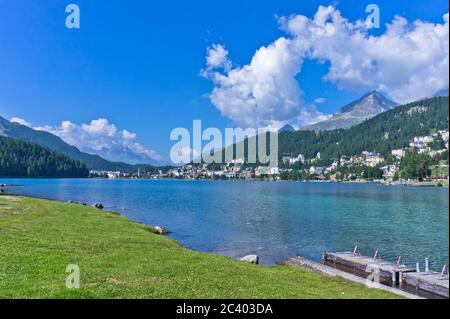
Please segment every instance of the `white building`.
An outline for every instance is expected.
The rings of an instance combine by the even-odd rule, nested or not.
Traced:
[[[442,139],[445,143],[445,146],[448,150],[449,146],[449,131],[439,131],[439,135],[440,134]]]
[[[384,162],[384,158],[381,154],[377,153],[363,153],[364,163],[367,166],[371,167],[375,167],[383,163]]]
[[[270,176],[279,175],[280,173],[280,171],[278,167],[269,167],[261,166],[257,168],[256,173],[255,171],[256,176],[261,176],[266,175]]]
[[[298,157],[295,158],[291,157],[285,157],[282,159],[285,164],[294,165],[299,162],[304,163],[305,161],[305,156],[303,154],[299,154]]]
[[[114,172],[112,171],[108,171],[107,174],[108,178],[111,179],[119,179],[119,178],[128,176],[128,174],[122,173],[119,171]]]
[[[391,179],[394,178],[395,175],[398,170],[398,167],[395,165],[388,165],[381,168],[381,169],[383,172],[383,177],[387,179]]]
[[[419,150],[425,148],[426,146],[434,141],[434,138],[431,136],[417,136],[419,137],[414,137],[412,141],[410,142],[409,146],[414,149],[418,149]]]
[[[423,142],[427,144],[429,143],[433,143],[434,139],[432,136],[427,136],[423,137]]]
[[[245,163],[244,159],[235,159],[231,161],[230,164],[232,164],[236,166],[238,166],[239,164],[239,166],[244,164]]]
[[[427,154],[431,152],[431,148],[429,147],[423,147],[418,150],[418,154]]]
[[[324,172],[324,168],[322,167],[318,167],[312,166],[310,169],[310,175],[322,175]]]
[[[335,160],[331,165],[331,169],[337,169],[339,165],[339,161]]]
[[[402,158],[406,155],[406,151],[403,149],[394,149],[396,150],[392,150],[392,156],[397,157],[395,158],[400,159]]]

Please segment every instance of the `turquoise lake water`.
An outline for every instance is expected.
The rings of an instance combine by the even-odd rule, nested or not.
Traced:
[[[402,255],[406,263],[412,265],[429,257],[433,268],[437,270],[448,262],[449,248],[449,209],[448,188],[421,188],[367,184],[303,183],[277,182],[177,181],[125,180],[88,180],[0,179],[0,183],[20,185],[8,188],[6,192],[64,201],[73,200],[91,204],[97,202],[103,203],[107,209],[117,211],[133,220],[151,225],[160,225],[173,231],[172,237],[188,247],[196,250],[222,254],[236,258],[251,254],[259,255],[263,264],[274,264],[292,256],[301,256],[319,261],[323,251],[351,250],[357,244],[363,254],[372,255],[378,248],[382,258],[394,260],[398,255]]]

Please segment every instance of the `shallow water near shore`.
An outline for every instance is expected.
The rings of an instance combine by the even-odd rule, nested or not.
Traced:
[[[65,201],[73,200],[92,204],[100,201],[108,210],[117,211],[135,221],[152,225],[159,225],[172,230],[171,236],[186,247],[201,251],[221,254],[237,258],[250,254],[258,254],[263,264],[270,265],[281,262],[287,257],[298,256],[320,261],[323,251],[352,250],[355,245],[359,246],[361,253],[371,256],[378,248],[383,259],[394,260],[401,254],[406,264],[413,265],[418,261],[422,264],[425,257],[430,258],[432,268],[438,271],[449,258],[449,209],[448,188],[416,188],[370,184],[304,183],[280,182],[177,181],[132,180],[69,179],[0,179],[0,182],[15,186],[5,188],[8,193]]]

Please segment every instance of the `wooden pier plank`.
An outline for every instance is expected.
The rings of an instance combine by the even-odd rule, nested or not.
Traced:
[[[448,276],[442,278],[441,274],[434,272],[425,272],[417,273],[415,268],[408,267],[404,265],[397,266],[395,263],[390,262],[365,256],[352,252],[334,252],[332,253],[324,253],[324,262],[328,264],[333,264],[336,266],[344,266],[356,271],[369,272],[378,269],[380,277],[384,279],[389,280],[393,283],[399,282],[433,294],[449,298],[449,280]]]
[[[385,272],[389,273],[396,272],[412,272],[416,269],[403,265],[397,266],[396,264],[378,259],[379,260],[374,260],[373,258],[364,256],[350,252],[339,252],[337,253],[327,253],[327,257],[328,261],[339,263],[348,266],[352,267],[356,267],[361,270],[365,271],[369,266],[375,266],[379,268],[381,272]]]
[[[444,297],[449,298],[449,276],[442,277],[440,273],[434,272],[416,272],[414,273],[409,273],[404,275],[404,283],[414,287],[419,290],[423,290],[429,292],[437,294]]]

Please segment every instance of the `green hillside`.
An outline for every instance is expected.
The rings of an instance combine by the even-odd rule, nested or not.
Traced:
[[[448,130],[449,120],[449,102],[448,97],[436,97],[404,105],[388,111],[349,129],[342,129],[321,132],[303,131],[292,133],[281,133],[279,137],[279,145],[280,157],[285,153],[291,153],[295,155],[304,154],[306,158],[313,158],[320,151],[322,159],[328,159],[337,158],[341,155],[356,155],[364,151],[376,151],[386,156],[390,155],[392,149],[407,147],[412,137],[428,135],[434,131],[441,130]]]
[[[86,177],[90,174],[85,164],[71,159],[56,152],[52,152],[36,144],[10,139],[11,138],[0,137],[0,177],[59,177],[63,178]]]
[[[57,152],[86,164],[87,167],[92,170],[119,171],[129,173],[133,173],[137,171],[139,166],[142,169],[150,169],[151,165],[134,165],[118,162],[111,162],[97,155],[88,154],[80,151],[77,148],[66,143],[60,138],[48,132],[35,130],[29,127],[15,123],[12,123],[1,117],[0,118],[0,136],[6,136],[18,140],[22,140],[28,142],[35,143],[48,149],[48,150]]]
[[[279,137],[279,159],[286,155],[295,156],[302,154],[308,159],[313,158],[320,152],[322,160],[320,164],[325,164],[344,155],[348,156],[357,155],[364,151],[376,151],[388,157],[393,149],[407,147],[411,139],[416,136],[424,136],[439,130],[448,130],[449,120],[449,97],[435,97],[400,106],[379,115],[360,124],[347,129],[340,129],[318,132],[312,131],[280,132]],[[247,152],[248,138],[242,142],[245,146],[245,157],[247,160]],[[237,148],[236,144],[232,147]]]

